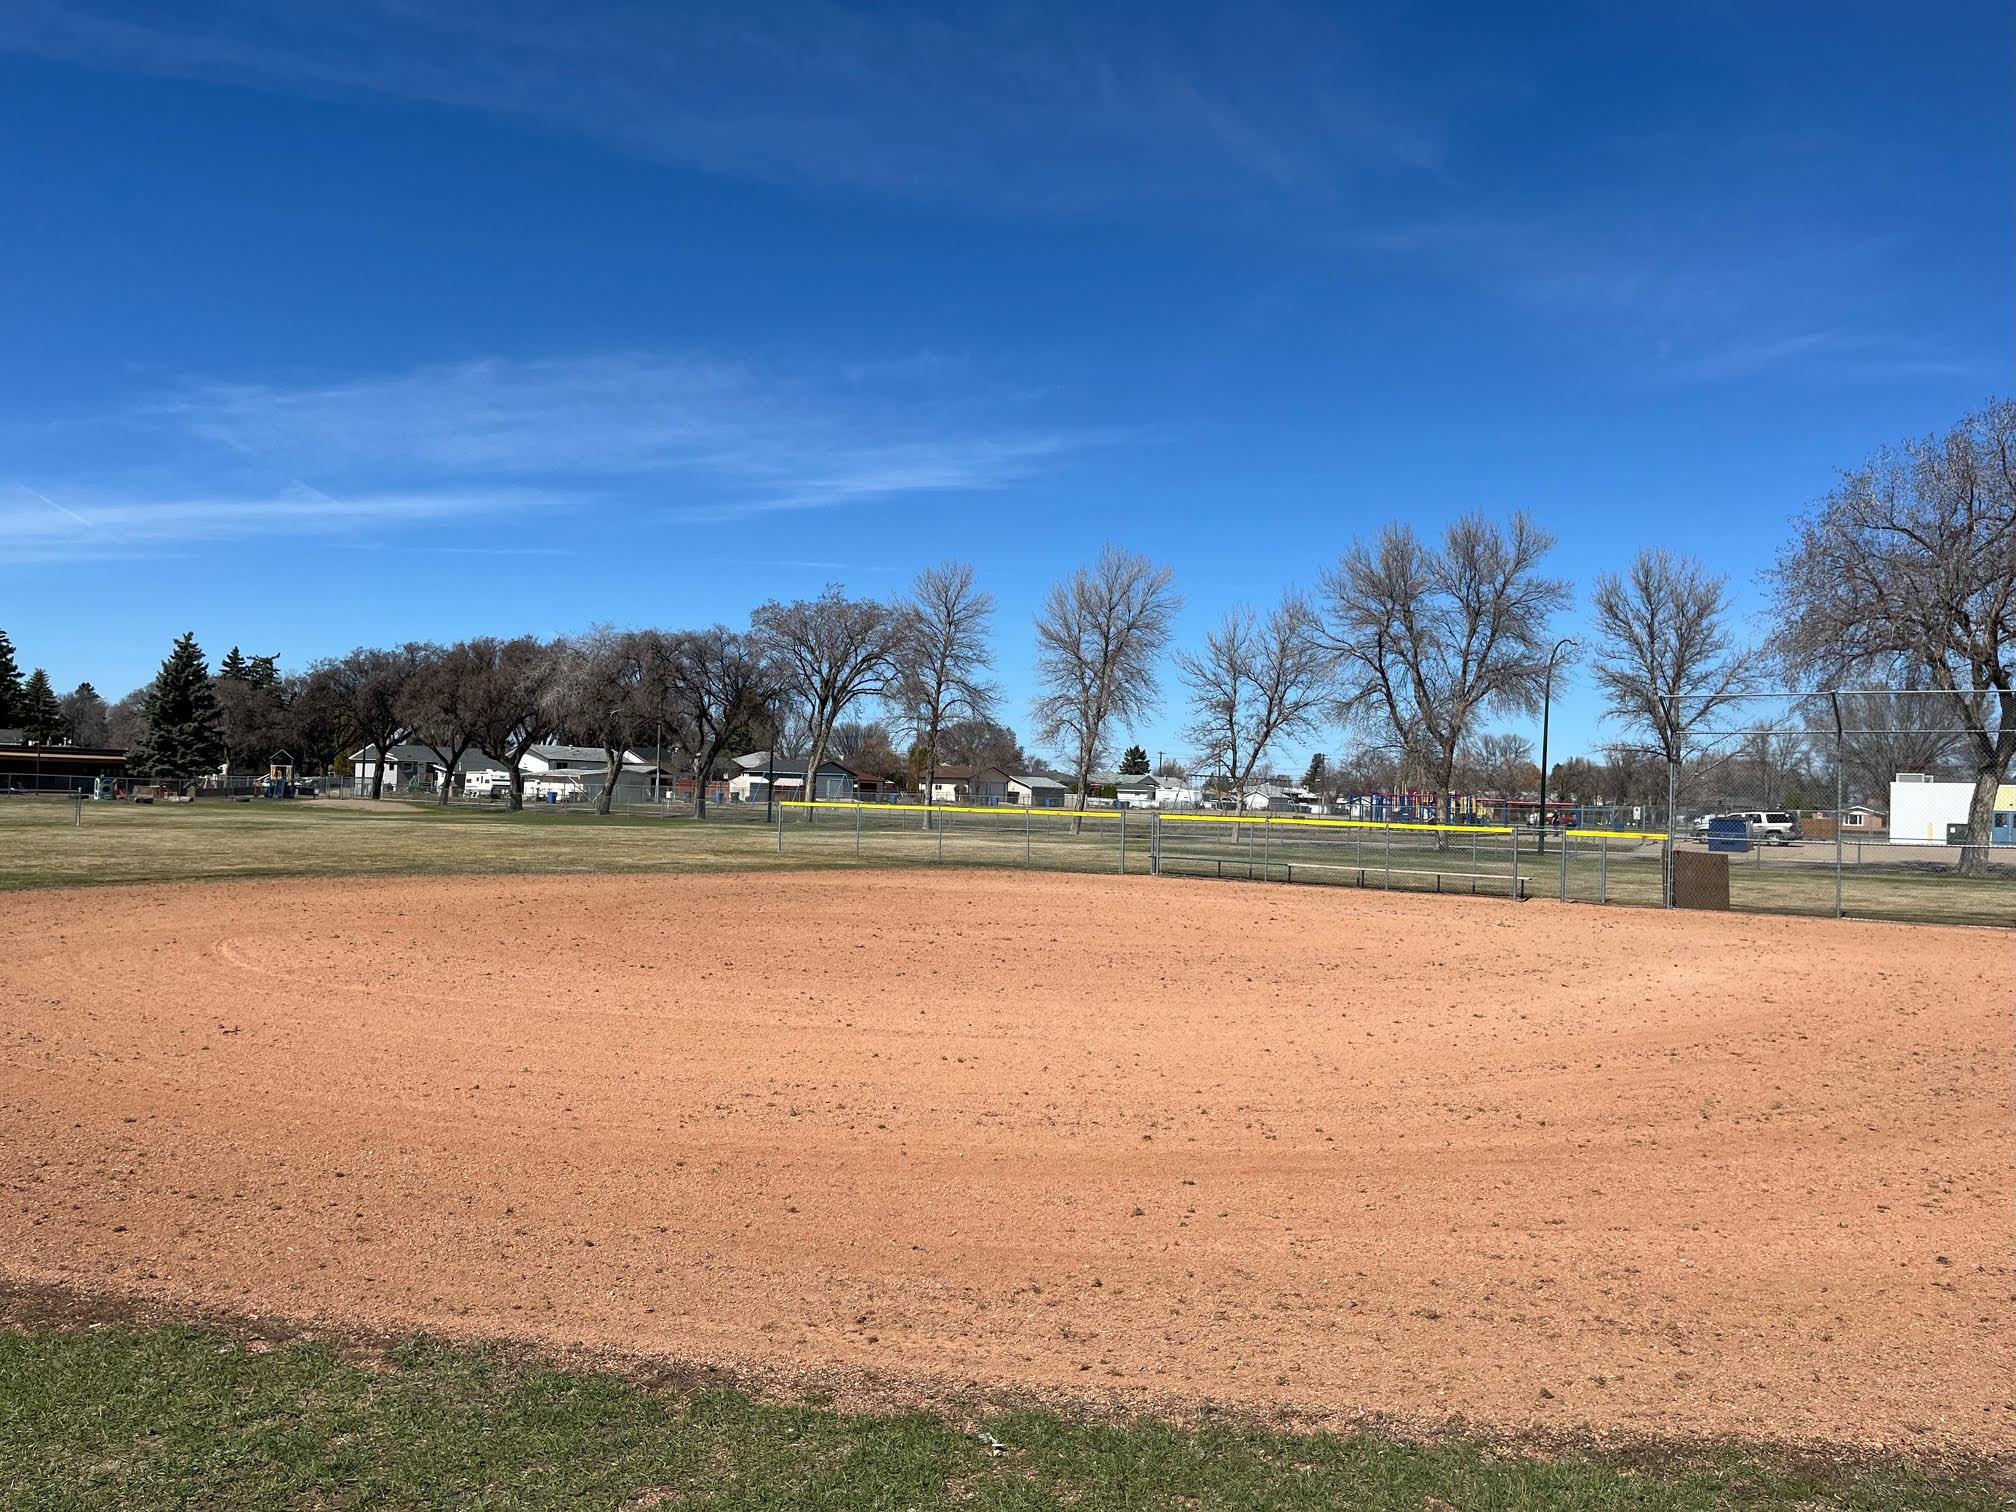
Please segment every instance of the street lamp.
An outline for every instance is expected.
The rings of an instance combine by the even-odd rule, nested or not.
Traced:
[[[1537,853],[1544,856],[1547,814],[1548,760],[1548,743],[1551,708],[1551,683],[1556,661],[1564,647],[1578,645],[1575,639],[1564,637],[1554,647],[1548,659],[1543,688],[1543,726],[1540,756],[1539,813]]]

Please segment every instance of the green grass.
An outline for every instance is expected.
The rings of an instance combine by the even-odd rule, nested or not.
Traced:
[[[84,804],[45,800],[0,799],[0,888],[357,875],[716,871],[733,869],[970,864],[1114,873],[1120,864],[1116,816],[1102,813],[1074,837],[1063,814],[940,815],[944,835],[925,829],[919,810],[867,810],[858,840],[851,811],[821,811],[814,825],[793,814],[780,856],[775,828],[732,811],[703,823],[646,812],[598,817],[591,812],[536,807],[521,813],[396,801],[199,802],[185,805]],[[1377,830],[1276,829],[1261,847],[1255,826],[1165,826],[1170,872],[1194,875],[1257,876],[1336,884],[1378,886],[1385,880],[1386,838]],[[2016,866],[1979,880],[1867,851],[1845,870],[1843,896],[1849,916],[2016,927]],[[1466,837],[1460,830],[1440,852],[1426,835],[1397,831],[1391,849],[1395,888],[1458,891],[1503,896],[1511,891],[1504,836]],[[1831,916],[1835,883],[1830,850],[1732,857],[1732,901],[1738,909]],[[1656,907],[1661,892],[1657,847],[1620,843],[1600,866],[1589,842],[1578,842],[1568,871],[1570,899]],[[1525,852],[1518,858],[1528,897],[1559,895],[1559,855]],[[1128,822],[1128,872],[1148,870],[1147,820],[1136,814]]]
[[[565,1372],[491,1351],[415,1339],[379,1355],[346,1357],[324,1343],[290,1342],[257,1354],[224,1333],[177,1326],[0,1332],[0,1509],[534,1508],[1075,1509],[1225,1508],[1530,1509],[1949,1509],[2006,1506],[2006,1488],[1970,1472],[1941,1479],[1895,1465],[1842,1466],[1760,1451],[1524,1454],[1461,1439],[1415,1443],[1368,1435],[1288,1434],[1233,1427],[1180,1428],[1161,1421],[1083,1422],[1029,1410],[990,1415],[981,1426],[1007,1447],[999,1452],[942,1417],[916,1412],[847,1416],[819,1405],[758,1402],[724,1389],[685,1395],[650,1391],[615,1374]]]

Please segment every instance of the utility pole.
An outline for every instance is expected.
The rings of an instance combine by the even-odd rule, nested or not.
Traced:
[[[1544,855],[1547,820],[1548,764],[1549,727],[1551,711],[1551,684],[1556,660],[1564,648],[1579,644],[1572,638],[1563,637],[1554,647],[1548,659],[1543,688],[1543,723],[1540,755],[1539,814],[1537,854]]]

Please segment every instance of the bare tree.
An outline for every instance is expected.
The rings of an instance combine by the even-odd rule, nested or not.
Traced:
[[[752,614],[752,630],[784,674],[785,680],[804,706],[809,727],[809,748],[804,792],[807,800],[817,800],[817,772],[824,760],[833,725],[859,699],[880,696],[888,686],[899,635],[899,616],[874,599],[848,599],[839,585],[831,585],[819,598],[788,603],[766,602]]]
[[[1879,453],[1813,506],[1772,570],[1778,653],[1791,673],[1836,682],[1867,674],[1918,676],[1946,695],[1946,708],[1965,738],[1975,775],[1961,872],[1986,872],[1997,785],[2007,781],[2016,753],[2016,402],[1995,400],[1947,433]]]
[[[147,688],[143,687],[130,691],[106,710],[106,744],[117,748],[130,749],[139,746],[146,734],[144,707]]]
[[[286,711],[286,746],[297,759],[297,770],[328,776],[342,759],[353,732],[345,701],[325,665],[282,676],[281,695]]]
[[[974,769],[993,768],[1012,774],[1023,772],[1030,762],[1013,730],[989,718],[954,721],[946,724],[940,734],[940,755],[949,763]]]
[[[1109,750],[1115,724],[1130,727],[1151,712],[1158,691],[1157,662],[1168,643],[1181,600],[1171,589],[1171,570],[1108,543],[1095,563],[1052,585],[1036,620],[1038,650],[1036,673],[1041,694],[1033,706],[1039,741],[1071,759],[1079,812],[1085,809],[1090,774]]]
[[[1459,753],[1458,768],[1478,786],[1507,798],[1518,798],[1529,786],[1538,788],[1538,768],[1533,759],[1534,748],[1531,740],[1516,733],[1502,732],[1481,735],[1468,742]]]
[[[389,751],[407,729],[400,710],[405,688],[425,658],[427,648],[417,641],[394,648],[357,648],[346,656],[317,663],[315,668],[344,709],[347,720],[355,734],[377,750],[378,758],[374,765],[370,797],[380,799]]]
[[[287,717],[281,681],[272,657],[240,658],[227,659],[213,683],[217,698],[227,771],[264,773],[271,756],[286,744]]]
[[[477,746],[505,766],[509,783],[508,806],[513,812],[523,809],[522,762],[532,747],[551,733],[550,690],[557,665],[552,648],[531,635],[504,641],[483,637],[466,643],[477,663],[472,669],[473,690],[468,718]]]
[[[1504,530],[1475,513],[1450,524],[1438,549],[1426,546],[1404,522],[1387,525],[1373,545],[1358,541],[1323,578],[1330,642],[1339,659],[1340,713],[1348,724],[1390,729],[1403,753],[1419,758],[1429,782],[1442,794],[1450,790],[1459,749],[1485,712],[1529,712],[1537,708],[1545,675],[1549,621],[1570,600],[1567,583],[1541,574],[1540,563],[1555,541],[1519,511]]]
[[[87,680],[60,699],[62,715],[72,743],[80,747],[105,747],[109,742],[108,725],[109,706]]]
[[[671,721],[680,742],[691,756],[695,790],[695,817],[705,820],[707,813],[706,787],[716,764],[731,744],[748,740],[755,730],[773,725],[772,710],[779,693],[777,669],[766,659],[759,641],[718,624],[708,630],[688,632],[675,637],[671,650],[667,688]]]
[[[442,776],[436,803],[449,804],[457,770],[476,740],[475,720],[480,682],[490,663],[489,643],[465,641],[446,648],[432,647],[404,688],[399,711],[411,739],[427,747],[442,765]]]
[[[621,631],[605,624],[557,644],[549,697],[550,723],[572,741],[599,746],[605,758],[605,776],[596,800],[596,813],[608,815],[629,753],[665,714],[670,652],[666,636],[654,630]]]
[[[1943,774],[1966,759],[1967,733],[1955,725],[1946,694],[1935,690],[1898,688],[1891,690],[1867,690],[1838,695],[1841,753],[1848,799],[1887,804],[1889,786],[1899,773]],[[1832,723],[1835,701],[1815,698],[1807,716],[1810,725],[1823,730]]]
[[[986,676],[994,661],[989,641],[995,602],[991,594],[975,589],[971,564],[951,560],[918,573],[908,602],[899,608],[893,673],[886,699],[912,743],[923,748],[926,781],[935,784],[944,729],[949,722],[990,719],[999,692]]]
[[[1624,577],[1604,572],[1596,580],[1592,601],[1598,638],[1591,670],[1609,700],[1604,717],[1646,737],[1649,748],[1676,767],[1686,760],[1689,735],[1751,685],[1745,657],[1728,627],[1730,607],[1725,578],[1710,574],[1698,560],[1650,547],[1640,551]]]
[[[1175,658],[1181,679],[1189,689],[1193,719],[1183,730],[1199,765],[1224,770],[1236,788],[1242,807],[1255,770],[1276,742],[1294,739],[1313,728],[1331,692],[1332,656],[1323,644],[1320,621],[1304,596],[1291,590],[1264,621],[1247,605],[1229,609],[1217,628],[1207,633],[1202,652],[1177,651]]]

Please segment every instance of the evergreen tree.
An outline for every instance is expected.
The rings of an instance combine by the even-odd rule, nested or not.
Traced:
[[[67,738],[67,731],[62,709],[44,669],[37,667],[23,685],[21,722],[27,741],[38,744],[57,744]]]
[[[1319,793],[1323,792],[1329,780],[1327,757],[1323,752],[1317,752],[1311,758],[1300,785],[1306,790]]]
[[[23,684],[12,643],[4,631],[0,631],[0,727],[17,728],[23,723]]]
[[[190,778],[215,770],[223,760],[224,744],[221,732],[221,712],[207,664],[192,631],[179,637],[146,695],[143,712],[148,732],[128,761],[135,774],[174,779]]]
[[[235,681],[259,688],[272,688],[277,686],[280,680],[277,654],[247,657],[242,654],[240,647],[234,645],[219,665],[217,679]]]
[[[1122,775],[1135,776],[1148,774],[1150,770],[1149,758],[1144,748],[1137,744],[1129,746],[1125,752],[1118,769]]]

